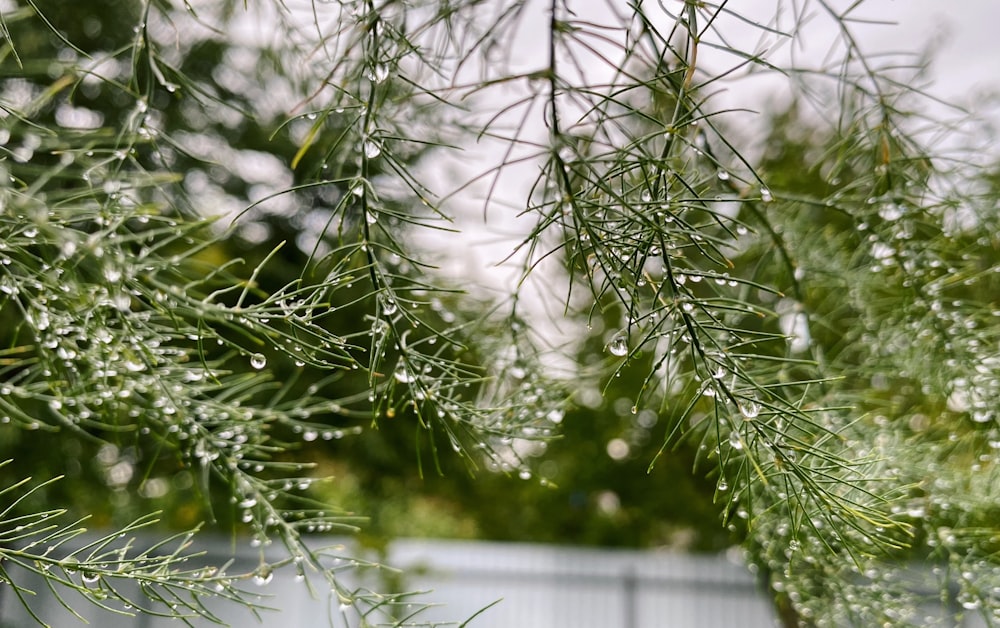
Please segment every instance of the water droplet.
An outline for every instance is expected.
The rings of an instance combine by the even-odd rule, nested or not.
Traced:
[[[364,143],[364,152],[366,157],[370,159],[374,159],[380,156],[382,149],[380,142],[372,139],[367,139]]]
[[[526,469],[522,469],[519,473],[519,477],[523,480],[527,480],[531,478],[532,474],[530,470]]]
[[[623,357],[628,354],[629,350],[627,339],[625,335],[620,333],[614,336],[607,346],[607,351],[616,356]]]
[[[314,441],[318,438],[319,434],[316,430],[305,430],[303,433],[303,440],[309,442]]]
[[[384,82],[389,77],[390,70],[387,64],[378,64],[369,70],[368,76],[370,80],[377,84]]]
[[[253,582],[258,586],[264,586],[270,583],[273,578],[273,570],[270,565],[262,564],[253,572]]]
[[[729,172],[725,170],[720,168],[717,173],[717,176],[720,181],[726,181],[730,180],[730,176]]]
[[[994,416],[994,412],[991,410],[986,410],[979,409],[972,411],[971,416],[973,421],[979,423],[983,423],[990,422]]]
[[[393,375],[396,381],[402,383],[407,384],[415,382],[416,378],[406,367],[404,363],[401,360],[397,365]]]
[[[903,216],[904,212],[903,207],[895,203],[889,203],[881,207],[878,212],[879,216],[884,220],[891,222],[897,220]]]
[[[773,201],[773,196],[770,190],[766,188],[761,188],[760,195],[761,201],[765,203],[769,203]]]
[[[250,363],[252,367],[259,370],[264,368],[266,365],[266,358],[263,354],[259,353],[254,353],[250,359]]]
[[[738,432],[736,431],[731,431],[729,438],[729,442],[732,448],[736,450],[743,450],[743,442]]]
[[[390,316],[396,313],[398,309],[398,306],[394,299],[383,294],[379,299],[383,315]]]
[[[756,400],[748,399],[740,402],[739,407],[740,412],[743,417],[749,420],[754,419],[759,415],[761,408],[760,404]]]

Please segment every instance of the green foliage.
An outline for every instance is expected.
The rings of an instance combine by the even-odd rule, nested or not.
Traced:
[[[175,527],[214,522],[262,547],[278,540],[296,569],[322,572],[332,596],[368,624],[413,622],[396,614],[399,598],[352,587],[303,534],[354,528],[354,506],[382,517],[417,516],[438,506],[449,517],[426,518],[426,532],[608,543],[671,543],[718,512],[725,526],[686,542],[705,549],[745,536],[750,560],[770,581],[786,624],[922,624],[920,596],[908,580],[912,560],[933,563],[944,607],[954,586],[961,606],[994,621],[999,578],[995,494],[1000,431],[997,410],[997,179],[971,163],[959,126],[948,127],[956,154],[944,154],[917,122],[926,103],[896,62],[868,58],[852,30],[859,2],[841,13],[822,0],[804,3],[840,34],[825,67],[798,67],[730,43],[729,29],[749,29],[768,43],[796,42],[808,11],[765,23],[712,3],[632,4],[600,22],[557,0],[548,5],[545,58],[527,71],[510,66],[533,9],[521,1],[276,3],[26,2],[2,4],[0,167],[0,387],[4,496],[2,557],[119,611],[140,601],[116,596],[113,579],[137,580],[152,601],[185,596],[177,615],[215,617],[198,601],[221,583],[225,597],[247,605],[232,578],[267,580],[274,566],[263,561],[253,575],[185,570],[178,551],[131,553],[102,539],[78,551],[62,544],[78,534],[76,525],[48,524],[70,504],[95,511],[95,521],[130,532],[163,508]],[[480,184],[486,220],[523,231],[504,267],[519,269],[510,295],[461,289],[435,266],[462,235],[464,193]],[[793,90],[796,102],[763,139],[742,134],[743,112],[724,110],[711,97],[716,85],[751,72],[780,75]],[[482,175],[433,191],[425,172],[455,146],[470,152],[478,139],[501,147]],[[516,520],[504,515],[503,485],[530,482]],[[537,164],[534,184],[520,198],[510,183],[521,163]],[[409,493],[420,479],[439,496],[379,503],[378,496]],[[108,489],[111,509],[96,495],[71,495],[84,482]],[[478,510],[458,508],[451,496],[483,492]],[[72,482],[28,484],[21,478],[64,475]],[[350,480],[339,485],[317,480],[347,469]]]

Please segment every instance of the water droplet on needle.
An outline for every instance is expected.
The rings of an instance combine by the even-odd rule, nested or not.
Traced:
[[[613,356],[623,357],[627,355],[629,351],[626,335],[619,333],[609,342],[606,348]]]

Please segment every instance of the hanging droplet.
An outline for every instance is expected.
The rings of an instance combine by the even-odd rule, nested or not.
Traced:
[[[773,196],[771,192],[768,188],[761,188],[760,195],[761,201],[765,203],[769,203],[773,201]]]
[[[384,82],[388,77],[390,73],[389,65],[383,64],[377,64],[368,71],[368,76],[371,81],[377,84]]]
[[[744,418],[749,420],[756,419],[760,412],[761,408],[760,404],[756,400],[750,399],[742,400],[739,404],[739,411]]]
[[[398,382],[406,384],[412,383],[416,381],[416,377],[407,369],[404,363],[400,361],[395,370],[393,375],[395,380]]]
[[[390,316],[396,313],[398,309],[398,306],[394,299],[383,294],[379,299],[383,315]]]
[[[262,564],[253,572],[253,582],[258,586],[264,586],[270,583],[273,578],[273,570],[270,565]]]
[[[363,147],[365,156],[370,159],[374,159],[380,156],[382,149],[380,142],[373,139],[365,139]]]
[[[732,448],[736,450],[743,450],[743,442],[738,432],[734,431],[730,433],[729,442]]]
[[[606,347],[608,352],[615,356],[622,357],[627,356],[629,349],[626,336],[620,333],[613,337]]]
[[[882,206],[878,211],[879,216],[884,220],[892,222],[897,220],[904,215],[904,208],[898,204],[894,203],[890,203]]]
[[[254,353],[250,359],[250,363],[252,367],[259,370],[264,368],[266,365],[266,358],[263,354],[259,353]]]
[[[720,181],[726,181],[730,180],[730,176],[729,172],[724,169],[720,168],[717,173],[717,176]]]

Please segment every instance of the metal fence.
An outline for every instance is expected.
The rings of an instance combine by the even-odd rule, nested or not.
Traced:
[[[471,628],[701,628],[727,627],[760,628],[776,626],[770,602],[745,567],[725,555],[703,556],[651,551],[619,551],[538,545],[426,540],[400,540],[389,545],[387,563],[403,569],[403,581],[392,583],[408,590],[429,591],[419,601],[437,603],[415,618],[453,628],[482,609],[490,607],[467,624]],[[245,588],[260,603],[276,610],[263,613],[259,622],[244,607],[214,599],[208,606],[228,625],[270,628],[303,628],[318,627],[357,628],[360,622],[340,613],[337,599],[321,593],[326,587],[316,578],[313,594],[290,568],[277,571],[268,586],[257,588],[248,582]],[[5,563],[9,576],[38,593],[28,599],[36,614],[54,628],[69,628],[86,624],[99,628],[164,628],[182,625],[179,621],[147,615],[127,616],[104,611],[72,595],[64,595],[67,602],[81,613],[83,621],[68,612],[38,577]],[[229,573],[249,573],[259,563],[259,551],[243,545],[234,558],[232,539],[203,539],[206,564],[221,564],[233,559]],[[949,605],[933,604],[926,607],[928,623],[969,628],[986,626],[980,617],[963,612],[952,597]],[[6,584],[0,584],[0,628],[25,628],[37,625]],[[924,589],[931,572],[928,567],[913,566],[913,591]],[[370,580],[347,582],[348,586],[388,586],[387,582],[370,581],[375,571],[361,571],[358,576]],[[346,543],[345,554],[357,556],[362,552]],[[196,619],[189,623],[198,627],[216,625]],[[315,539],[324,543],[337,543],[339,539]]]
[[[438,605],[417,616],[424,621],[464,620],[497,600],[501,600],[470,622],[469,628],[627,628],[740,626],[744,628],[770,627],[774,625],[769,603],[745,568],[724,556],[698,556],[648,551],[618,551],[521,544],[419,540],[400,540],[389,546],[389,564],[403,569],[406,589],[433,591],[423,598]],[[325,596],[312,596],[291,570],[277,571],[260,602],[279,610],[264,613],[259,624],[242,608],[220,604],[214,610],[231,625],[291,628],[330,625],[331,601]],[[67,598],[92,626],[104,628],[157,628],[179,625],[176,621],[150,616],[126,617],[101,610]],[[29,600],[40,618],[59,628],[84,624],[66,611],[39,580],[30,581],[30,574],[14,572],[40,594]],[[37,625],[8,590],[0,590],[0,627],[15,628]],[[222,539],[208,546],[210,562],[222,563],[231,556],[232,540]],[[230,572],[251,571],[258,560],[257,550],[246,549],[237,556]],[[194,620],[194,626],[208,626],[210,622]]]
[[[419,573],[421,563],[430,568],[413,583],[435,589],[435,597],[455,609],[473,611],[501,597],[503,601],[481,617],[477,627],[567,628],[614,627],[628,628],[741,626],[749,628],[774,626],[769,603],[745,568],[723,556],[700,556],[648,551],[620,551],[544,546],[478,543],[403,541],[393,547],[397,561]]]

